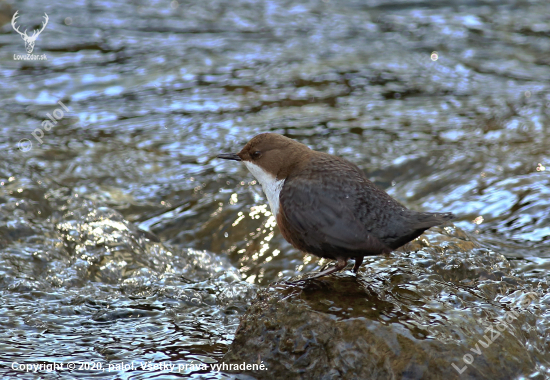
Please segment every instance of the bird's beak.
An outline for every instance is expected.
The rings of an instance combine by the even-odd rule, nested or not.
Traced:
[[[241,159],[238,154],[234,153],[222,153],[224,154],[220,154],[216,157],[219,158],[226,159],[230,160],[241,161]]]

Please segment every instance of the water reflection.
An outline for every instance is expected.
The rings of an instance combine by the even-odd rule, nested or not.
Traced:
[[[87,4],[35,0],[32,5],[0,1],[0,23],[4,30],[0,51],[0,149],[0,315],[2,360],[28,359],[121,361],[142,360],[210,363],[222,357],[256,288],[321,267],[327,262],[296,251],[280,236],[261,189],[244,168],[215,160],[217,152],[234,150],[260,131],[283,133],[316,149],[344,157],[358,164],[375,182],[413,210],[451,210],[460,217],[454,230],[440,233],[474,240],[486,249],[466,254],[438,235],[417,241],[419,251],[403,259],[431,268],[448,282],[476,287],[476,294],[492,301],[499,293],[511,298],[518,286],[546,291],[548,272],[549,213],[548,124],[550,119],[548,3],[471,2],[467,5],[442,3],[329,1],[255,2],[143,2],[134,4],[106,1]],[[14,10],[20,10],[21,22],[30,28],[47,12],[51,20],[36,43],[35,52],[48,55],[48,61],[15,61],[12,55],[24,53],[24,43],[9,26]],[[31,135],[61,99],[71,112],[45,133],[40,146]],[[401,303],[414,302],[418,295],[405,276],[394,290]],[[363,296],[390,319],[396,315],[391,306],[376,300],[377,290],[368,285]],[[524,333],[529,352],[548,353],[539,339]],[[545,298],[541,296],[538,325],[537,336],[546,335]],[[442,250],[437,263],[420,250],[428,244]],[[119,377],[154,377],[161,372],[116,372]],[[489,251],[509,257],[494,268]],[[475,270],[467,263],[478,256],[489,261]],[[20,151],[18,144],[23,138],[34,142],[30,151]],[[444,321],[444,310],[430,311],[434,321]],[[222,378],[226,375],[209,372],[207,378]],[[448,290],[449,303],[458,302]]]

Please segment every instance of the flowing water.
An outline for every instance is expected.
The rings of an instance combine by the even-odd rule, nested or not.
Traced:
[[[550,319],[546,292],[550,270],[550,4],[546,1],[505,1],[421,2],[408,0],[174,1],[83,1],[0,1],[0,371],[11,377],[34,378],[17,365],[92,362],[96,366],[40,372],[43,378],[101,377],[140,378],[190,376],[196,378],[229,378],[233,375],[184,365],[219,363],[232,341],[240,318],[258,291],[273,282],[318,268],[326,262],[294,250],[281,236],[260,187],[242,164],[215,159],[217,153],[238,151],[254,134],[269,131],[285,134],[317,150],[339,155],[359,165],[376,184],[413,210],[455,212],[455,227],[484,247],[505,256],[514,275],[538,291],[542,302],[535,313],[542,336],[548,336]],[[47,60],[18,60],[26,53],[23,40],[9,22],[17,9],[19,29],[39,29],[45,12],[50,20],[36,41],[34,55],[46,54]],[[541,374],[550,363],[548,340],[537,348]],[[178,371],[139,366],[145,362],[183,365]]]

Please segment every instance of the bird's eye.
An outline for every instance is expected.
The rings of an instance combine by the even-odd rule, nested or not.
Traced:
[[[261,156],[261,152],[259,151],[253,151],[255,152],[251,153],[251,155],[250,155],[252,159],[257,159]]]

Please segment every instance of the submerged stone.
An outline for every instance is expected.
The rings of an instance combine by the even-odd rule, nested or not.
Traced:
[[[358,277],[344,273],[313,281],[294,283],[276,283],[260,292],[242,320],[230,349],[223,361],[227,363],[265,363],[267,370],[244,372],[262,379],[296,378],[307,379],[423,379],[460,378],[483,379],[509,378],[522,374],[536,373],[538,367],[536,354],[526,349],[526,331],[533,330],[537,321],[530,304],[538,299],[538,294],[527,289],[525,283],[513,273],[508,262],[503,256],[479,246],[451,228],[452,237],[432,233],[433,240],[440,240],[437,245],[429,247],[426,240],[417,241],[408,248],[416,251],[394,253],[388,258],[372,258]],[[509,284],[512,277],[517,285]]]

